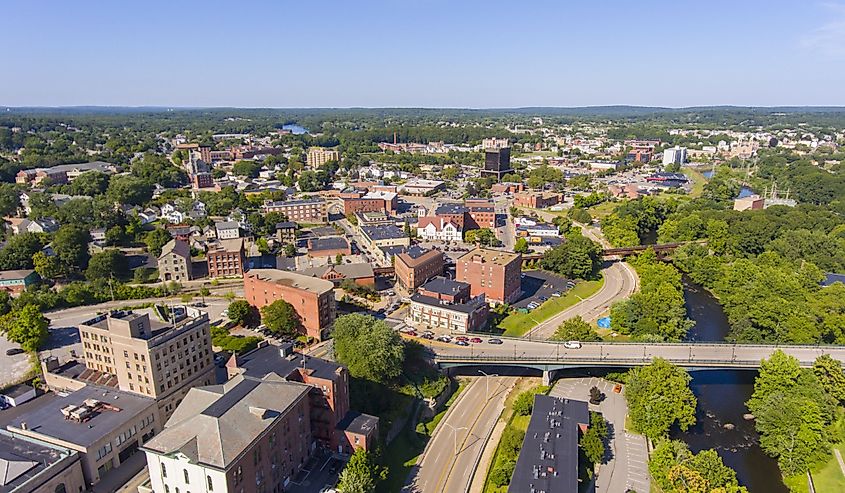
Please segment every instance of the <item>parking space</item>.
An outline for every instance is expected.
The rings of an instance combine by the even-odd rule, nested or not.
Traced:
[[[522,297],[516,302],[512,306],[516,308],[527,308],[531,303],[541,304],[545,301],[554,297],[555,293],[562,295],[569,289],[574,286],[574,282],[556,274],[544,271],[527,271],[522,274]]]
[[[294,493],[322,493],[334,487],[338,480],[338,476],[344,465],[344,461],[328,453],[320,448],[291,482],[285,490]]]
[[[0,334],[0,387],[4,387],[7,385],[15,382],[25,374],[29,367],[29,358],[28,354],[24,353],[13,355],[7,355],[6,352],[11,349],[19,348],[19,345],[10,341],[2,334]]]

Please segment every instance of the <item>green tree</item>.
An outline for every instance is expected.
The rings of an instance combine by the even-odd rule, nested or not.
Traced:
[[[284,245],[284,255],[287,257],[292,257],[296,256],[297,251],[295,245],[294,245],[290,243]]]
[[[5,246],[0,251],[0,270],[12,270],[33,268],[33,256],[40,251],[43,245],[39,234],[26,232],[10,236]]]
[[[85,229],[79,226],[70,224],[60,227],[53,238],[52,245],[53,250],[61,263],[64,271],[68,273],[86,269],[90,258],[90,255],[88,246],[91,240],[90,233]]]
[[[524,254],[529,252],[528,241],[523,237],[521,237],[516,240],[514,247],[514,253],[522,253]]]
[[[654,440],[666,436],[672,424],[677,423],[681,430],[685,430],[696,423],[695,410],[697,401],[689,387],[690,375],[683,369],[675,366],[662,358],[655,358],[651,364],[630,371],[625,391],[625,396],[629,409],[629,415],[635,430]]]
[[[91,281],[98,279],[110,279],[112,278],[120,280],[128,278],[129,272],[129,263],[124,253],[116,249],[106,249],[91,256],[88,266],[85,272],[86,278]]]
[[[47,320],[42,314],[38,306],[33,304],[27,304],[22,308],[8,313],[0,319],[0,329],[10,341],[17,343],[25,350],[31,352],[37,351],[44,343],[49,336],[48,328],[49,324]]]
[[[381,383],[388,382],[398,377],[402,370],[404,359],[404,345],[400,336],[382,321],[370,316],[358,314],[349,314],[338,318],[335,322],[333,333],[335,355],[338,361],[347,366],[351,376]]]
[[[590,412],[590,425],[588,429],[581,438],[579,444],[588,460],[593,464],[602,464],[605,452],[605,440],[608,434],[608,430],[607,423],[600,413]]]
[[[9,183],[2,183],[0,186],[0,216],[6,216],[15,213],[20,204],[20,195],[13,184]]]
[[[148,185],[160,184],[166,188],[172,188],[187,184],[187,175],[184,170],[174,165],[164,156],[148,152],[144,154],[141,158],[135,160],[131,166],[131,174],[138,178]]]
[[[531,389],[521,392],[514,401],[513,405],[513,409],[516,414],[526,416],[530,415],[532,411],[535,398],[535,395],[540,394],[544,394],[548,392],[549,388],[545,386],[538,386]]]
[[[581,316],[565,320],[557,329],[552,337],[553,340],[562,341],[580,341],[589,342],[602,340],[593,329],[591,325],[583,320]]]
[[[233,172],[236,176],[240,176],[245,177],[254,178],[258,177],[262,166],[261,164],[255,161],[249,160],[241,160],[236,162],[233,166]]]
[[[157,257],[161,255],[162,248],[172,239],[171,235],[165,230],[160,228],[156,228],[146,234],[144,238],[144,241],[147,246],[149,253],[153,256]]]
[[[299,334],[302,328],[302,321],[292,305],[284,300],[279,299],[272,303],[261,308],[261,317],[262,321],[272,333],[293,337]]]
[[[825,354],[817,358],[813,366],[813,372],[818,380],[823,390],[830,396],[840,403],[845,402],[845,373],[842,368],[841,362],[834,359],[829,355]]]
[[[228,308],[228,318],[235,324],[244,326],[248,324],[252,307],[246,300],[237,300],[232,302],[231,302]]]
[[[738,485],[735,472],[724,464],[718,453],[711,449],[704,450],[694,455],[685,443],[677,440],[660,440],[652,453],[648,463],[649,471],[653,481],[666,493],[747,493],[746,488]]]
[[[587,279],[593,277],[598,270],[601,262],[602,247],[579,233],[569,235],[563,243],[546,252],[540,262],[543,269],[549,270],[570,278]]]
[[[44,279],[55,279],[61,277],[63,273],[62,267],[57,256],[49,256],[40,251],[34,254],[32,258],[35,271]]]
[[[377,465],[369,452],[359,448],[352,455],[340,475],[337,487],[341,493],[373,493],[378,483],[387,478],[387,469]]]
[[[111,178],[106,192],[106,198],[113,203],[135,205],[142,205],[148,202],[152,196],[153,184],[146,182],[139,178],[128,175],[120,175]]]

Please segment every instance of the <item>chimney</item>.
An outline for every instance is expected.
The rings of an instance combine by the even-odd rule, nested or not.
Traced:
[[[393,144],[396,145],[397,143],[397,133],[398,132],[394,131],[394,135]]]
[[[23,421],[20,424],[20,429],[23,430],[28,430],[28,427],[27,422]]]

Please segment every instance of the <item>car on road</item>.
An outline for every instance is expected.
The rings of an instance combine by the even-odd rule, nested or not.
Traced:
[[[208,306],[206,303],[202,302],[198,302],[191,304],[192,307],[203,308],[207,307]]]
[[[419,334],[414,330],[409,330],[411,331],[407,331],[406,334],[413,337],[415,337]]]
[[[469,346],[470,344],[469,342],[461,340],[458,340],[455,344],[459,345],[460,346]]]
[[[489,344],[499,345],[503,344],[503,340],[498,338],[492,338],[488,339],[488,341]]]
[[[458,341],[465,342],[469,340],[469,338],[465,336],[457,336],[455,339]]]
[[[429,330],[427,330],[421,333],[424,335],[429,335],[433,336],[434,334],[435,333]]]
[[[447,342],[447,343],[452,341],[452,339],[450,336],[446,335],[444,335],[437,337],[436,340],[442,342]]]
[[[564,347],[568,349],[580,349],[582,346],[580,342],[578,341],[568,341],[564,343]]]
[[[20,348],[10,348],[6,350],[6,355],[8,356],[12,356],[24,353],[24,350]]]
[[[472,343],[481,343],[484,341],[480,338],[478,337],[474,337],[470,339],[471,344]]]
[[[420,337],[424,339],[430,340],[434,339],[434,338],[433,334],[423,333]]]

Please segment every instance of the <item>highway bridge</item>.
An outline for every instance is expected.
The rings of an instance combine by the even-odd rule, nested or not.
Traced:
[[[796,358],[802,367],[810,367],[818,356],[828,354],[838,361],[845,362],[845,346],[720,344],[716,343],[660,343],[654,344],[632,343],[583,343],[579,349],[567,349],[563,343],[543,341],[528,341],[517,339],[503,339],[502,345],[494,345],[486,342],[464,346],[433,342],[428,347],[438,365],[443,369],[470,366],[493,366],[527,368],[543,371],[544,381],[552,381],[555,371],[573,368],[629,368],[648,364],[657,356],[677,365],[690,369],[754,369],[759,368],[761,360],[770,357],[773,352],[779,349]]]

